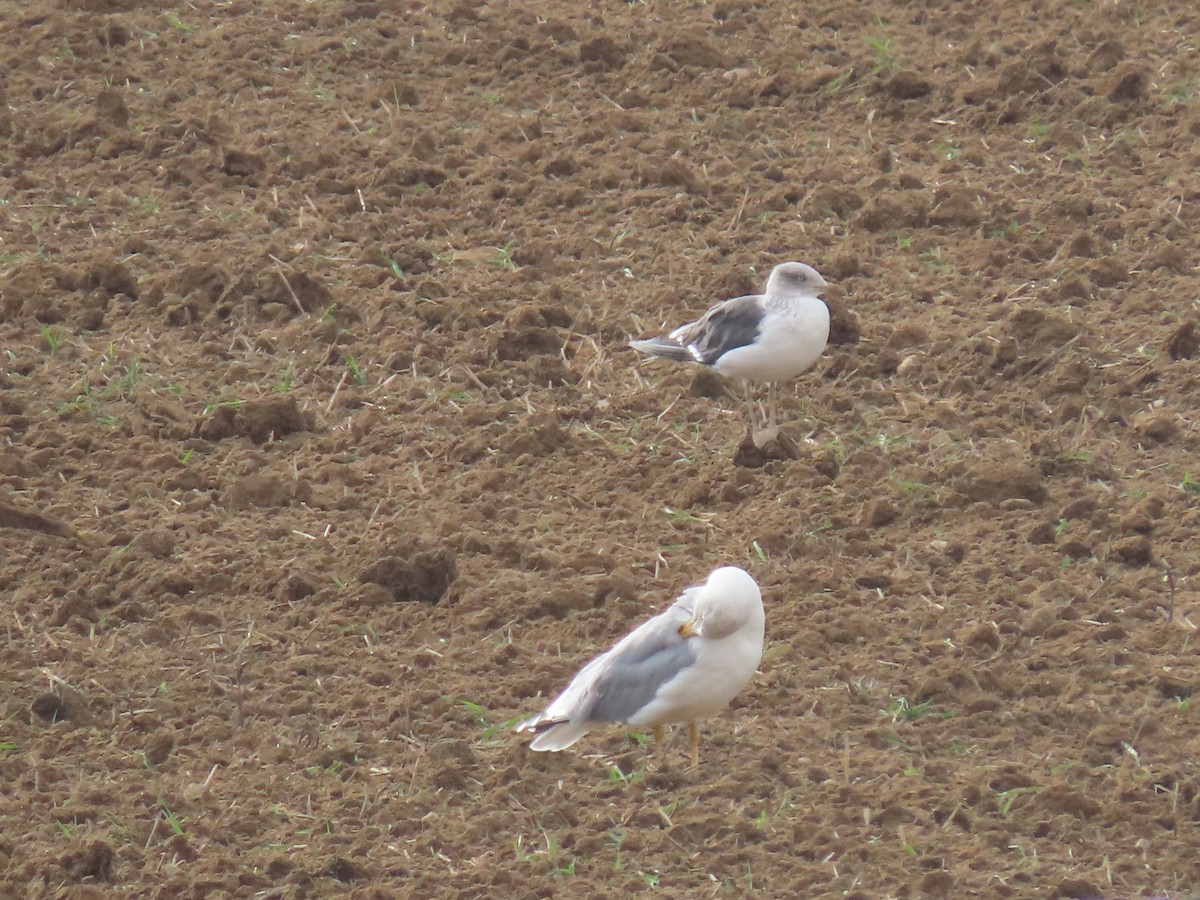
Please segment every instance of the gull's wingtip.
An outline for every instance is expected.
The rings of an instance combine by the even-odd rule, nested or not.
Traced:
[[[649,339],[629,340],[628,346],[638,352],[652,356],[680,361],[692,361],[692,355],[689,349],[676,342],[666,338],[658,337]]]

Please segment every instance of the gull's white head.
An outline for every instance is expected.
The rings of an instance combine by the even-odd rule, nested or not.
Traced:
[[[743,569],[733,566],[724,566],[713,571],[698,593],[694,606],[692,620],[681,633],[689,633],[716,640],[727,636],[750,624],[756,624],[761,632],[764,615],[760,589],[754,579]]]
[[[777,265],[770,274],[766,287],[766,293],[770,295],[780,291],[790,294],[801,293],[809,295],[817,295],[829,282],[814,268],[804,263],[791,261]]]

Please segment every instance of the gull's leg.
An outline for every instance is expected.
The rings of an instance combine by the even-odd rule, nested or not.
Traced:
[[[777,416],[776,407],[775,382],[769,382],[767,392],[767,420],[759,430],[752,430],[752,439],[756,447],[761,449],[771,442],[777,440],[779,431],[776,421]]]
[[[697,725],[695,721],[690,721],[688,727],[690,747],[690,752],[692,768],[697,768],[699,765],[699,734]]]
[[[664,727],[662,724],[653,725],[652,732],[654,743],[653,757],[655,762],[658,766],[670,769],[671,766],[667,752],[667,748],[669,743],[668,736]]]
[[[754,404],[749,381],[743,380],[742,384],[745,396],[749,418],[749,428],[751,433],[755,432],[756,428]]]

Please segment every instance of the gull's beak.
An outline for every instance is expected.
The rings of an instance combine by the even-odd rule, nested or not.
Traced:
[[[679,626],[678,631],[679,635],[686,639],[698,636],[699,632],[697,628],[698,623],[693,620],[689,620]]]

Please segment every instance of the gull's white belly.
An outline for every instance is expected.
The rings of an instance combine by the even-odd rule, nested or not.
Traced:
[[[745,629],[718,641],[713,641],[706,645],[694,664],[663,685],[653,700],[628,719],[631,725],[651,725],[693,721],[713,715],[725,708],[750,680],[758,668],[762,652],[762,633],[752,634]]]
[[[735,379],[759,382],[772,382],[795,377],[811,367],[821,355],[827,343],[829,331],[828,309],[823,302],[817,302],[801,312],[782,313],[773,311],[764,318],[758,339],[753,343],[730,351],[722,355],[713,366],[721,374]]]

